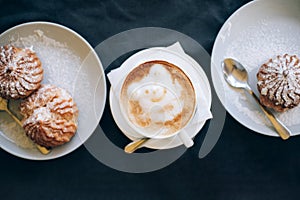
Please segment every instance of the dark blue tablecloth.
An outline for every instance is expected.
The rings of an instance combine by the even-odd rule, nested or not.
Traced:
[[[96,160],[83,146],[66,156],[54,160],[44,161],[32,161],[21,159],[0,149],[0,199],[73,199],[202,199],[206,200],[211,199],[261,200],[272,199],[299,199],[298,195],[300,190],[300,158],[298,154],[300,150],[300,137],[294,137],[286,141],[258,134],[242,126],[229,115],[227,115],[222,134],[215,148],[203,159],[198,159],[198,153],[205,134],[200,135],[195,138],[195,145],[189,149],[177,160],[163,169],[152,172],[139,174],[122,172],[113,169]],[[84,37],[94,47],[109,37],[126,30],[141,27],[162,27],[172,29],[188,35],[202,45],[211,54],[214,41],[221,26],[232,13],[249,1],[219,0],[212,1],[206,0],[193,0],[173,1],[169,0],[129,1],[110,0],[96,1],[30,1],[1,1],[0,12],[0,33],[17,24],[32,21],[49,21],[64,25],[74,30]],[[100,123],[109,130],[113,124],[108,105]],[[124,139],[112,138],[118,141]]]

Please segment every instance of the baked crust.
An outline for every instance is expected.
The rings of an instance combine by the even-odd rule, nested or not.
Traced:
[[[27,97],[32,93],[39,88],[43,79],[43,70],[41,62],[37,56],[36,53],[29,49],[23,49],[15,47],[11,45],[0,46],[0,96],[6,99],[19,99]]]
[[[257,82],[257,87],[260,94],[260,102],[267,107],[274,109],[275,111],[282,112],[292,108],[296,106],[300,103],[300,66],[299,59],[296,55],[292,55],[284,54],[283,56],[279,55],[265,63],[261,66],[257,74],[258,84]]]
[[[23,125],[26,135],[32,139],[36,143],[42,146],[47,147],[55,147],[63,144],[70,141],[70,140],[74,135],[77,129],[78,109],[70,94],[65,90],[52,85],[42,85],[39,89],[30,96],[21,102],[21,107],[20,105],[21,114],[25,117],[22,121]]]

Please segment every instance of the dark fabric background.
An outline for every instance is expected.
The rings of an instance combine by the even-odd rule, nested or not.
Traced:
[[[278,138],[267,137],[253,132],[244,127],[234,120],[231,116],[227,115],[225,125],[220,139],[211,153],[203,159],[198,159],[198,152],[204,136],[197,136],[196,145],[187,151],[181,158],[162,170],[143,174],[133,174],[116,171],[95,160],[83,146],[70,154],[58,159],[40,162],[20,159],[0,149],[0,199],[89,199],[202,199],[206,200],[213,199],[252,200],[299,199],[300,191],[300,137],[294,137],[284,142]],[[0,1],[0,32],[24,22],[33,21],[50,21],[64,25],[76,31],[94,46],[113,35],[132,28],[152,26],[169,28],[183,33],[191,37],[204,46],[207,51],[211,53],[214,41],[221,26],[232,13],[247,2],[247,0],[238,1],[232,0],[185,0],[181,1],[161,0],[137,1],[129,0],[123,1],[113,0],[93,1],[89,0],[81,1],[77,0],[55,1],[15,1]],[[103,118],[101,122],[106,126],[105,121],[113,120]],[[107,107],[104,116],[110,115]]]

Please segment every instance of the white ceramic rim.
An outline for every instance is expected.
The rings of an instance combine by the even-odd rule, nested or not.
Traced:
[[[214,74],[216,74],[214,70],[218,71],[214,66],[219,64],[220,65],[220,69],[219,70],[221,70],[221,63],[216,63],[217,57],[218,57],[216,52],[219,44],[224,40],[224,36],[226,37],[227,30],[228,32],[228,27],[232,27],[232,21],[238,21],[242,23],[243,21],[240,17],[241,13],[243,13],[250,10],[250,9],[254,10],[254,7],[262,3],[275,6],[273,5],[281,1],[263,0],[256,0],[248,3],[244,5],[234,12],[225,22],[221,28],[217,36],[213,46],[211,61],[211,74],[213,82],[217,95],[220,100],[222,104],[230,115],[241,124],[249,129],[261,134],[268,136],[279,137],[279,136],[276,132],[272,127],[268,128],[263,128],[265,130],[262,130],[262,125],[255,125],[251,124],[244,119],[241,119],[239,115],[232,110],[234,109],[225,103],[226,99],[222,94],[220,90],[220,85],[217,84],[219,76]],[[300,132],[298,131],[294,132],[293,130],[292,135],[293,136],[300,134]],[[270,9],[272,9],[272,6],[270,6]],[[285,2],[286,4],[289,2]],[[239,20],[235,19],[239,18]]]
[[[120,100],[119,102],[120,106],[123,117],[131,128],[135,130],[136,132],[145,137],[153,139],[163,139],[170,138],[175,136],[179,133],[186,127],[188,126],[194,117],[197,107],[197,96],[196,94],[194,85],[192,80],[188,72],[177,65],[172,62],[171,60],[162,58],[160,59],[146,59],[141,62],[142,61],[134,61],[136,60],[140,60],[136,58],[138,58],[144,54],[144,53],[149,51],[149,49],[145,49],[146,50],[142,50],[131,56],[122,63],[120,67],[127,68],[132,62],[137,63],[133,68],[126,73],[122,79],[121,84],[122,86],[129,73],[131,72],[139,66],[144,63],[154,61],[164,61],[172,64],[179,68],[184,73],[191,83],[193,88],[195,99],[195,103],[193,107],[193,111],[192,114],[187,123],[178,130],[171,134],[165,135],[157,134],[159,135],[150,136],[146,134],[145,134],[137,129],[127,117],[125,113],[125,109]],[[188,60],[187,60],[179,54],[177,55],[164,50],[163,49],[162,53],[166,53],[172,55],[175,59],[180,60],[179,62],[183,61],[186,65],[187,66],[191,65]],[[160,50],[162,48],[156,47],[150,49],[156,49]],[[118,94],[119,98],[122,94]],[[123,90],[121,89],[120,93]]]
[[[62,25],[56,23],[44,21],[34,21],[32,22],[28,22],[17,25],[12,27],[0,34],[0,37],[16,29],[24,26],[37,25],[41,24],[42,25],[47,25],[57,27],[71,33],[84,43],[88,48],[94,57],[95,57],[96,61],[100,67],[101,75],[103,78],[103,82],[98,84],[104,84],[104,92],[103,96],[104,102],[102,106],[103,107],[100,107],[101,111],[97,120],[99,122],[92,127],[93,132],[90,133],[89,136],[83,139],[84,140],[80,139],[81,142],[64,152],[60,154],[55,156],[50,154],[46,155],[44,155],[38,158],[27,155],[19,154],[14,152],[2,145],[1,146],[2,149],[9,153],[18,157],[30,160],[49,160],[58,158],[66,155],[72,152],[81,146],[93,133],[97,127],[99,123],[104,111],[106,98],[107,94],[106,87],[106,82],[105,75],[102,64],[97,54],[92,46],[80,35],[71,29]]]
[[[125,123],[122,115],[120,109],[119,103],[117,100],[116,94],[113,91],[111,86],[109,98],[110,108],[114,119],[117,125],[126,137],[133,141],[143,137],[137,133],[134,133],[134,130],[126,123]],[[202,84],[197,84],[196,89],[201,89],[197,87],[201,85],[201,88],[207,96],[208,104],[209,108],[211,107],[212,99],[211,88],[206,74],[200,65],[200,64],[195,61],[192,57],[185,53],[185,59],[192,64],[192,69],[197,77],[197,81]],[[172,148],[177,147],[183,144],[178,135],[169,138],[163,139],[152,139],[147,142],[144,146],[148,148],[155,149],[168,149]],[[188,135],[192,138],[196,136],[204,125],[207,120],[205,120],[198,122],[194,131],[187,131]],[[173,54],[178,55],[182,54],[168,49],[164,47],[155,47],[149,49],[162,49],[163,51],[167,51]],[[187,125],[186,130],[191,129]]]

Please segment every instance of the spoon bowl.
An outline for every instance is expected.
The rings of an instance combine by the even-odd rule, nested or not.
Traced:
[[[232,59],[225,59],[222,63],[223,72],[225,80],[233,87],[238,88],[247,88],[247,90],[249,86],[248,83],[248,74],[245,68],[238,62]]]
[[[0,111],[6,111],[8,109],[7,100],[4,99],[0,97]]]

